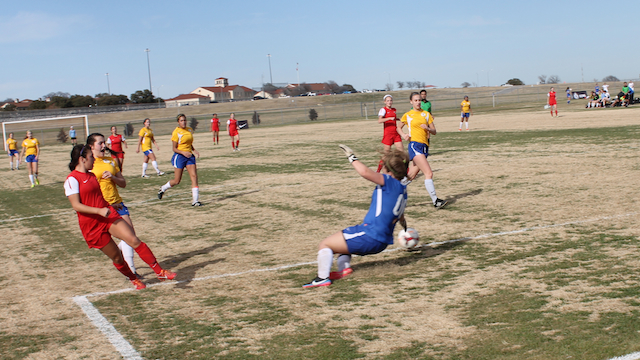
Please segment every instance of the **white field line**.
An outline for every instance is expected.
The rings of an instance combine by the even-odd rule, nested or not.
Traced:
[[[88,298],[93,297],[135,291],[132,287],[108,292],[98,292],[81,296],[74,297],[73,301],[80,306],[83,311],[97,328],[103,333],[125,360],[134,360],[143,359],[135,350],[131,345],[99,311],[93,305]],[[542,226],[529,227],[517,230],[504,232],[482,234],[472,237],[468,237],[439,242],[434,242],[427,244],[421,245],[421,247],[426,247],[491,237],[515,234],[524,232],[565,226],[625,217],[636,215],[638,213],[627,213],[627,214],[603,217],[593,219],[579,220]],[[147,287],[162,286],[221,278],[240,276],[253,273],[277,271],[290,268],[316,264],[318,261],[310,261],[301,263],[285,265],[276,267],[249,270],[241,272],[213,275],[186,280],[174,281],[157,283],[148,285]],[[609,360],[636,360],[640,359],[640,353],[635,353],[616,358]],[[387,249],[383,252],[393,252],[404,249],[401,248]]]

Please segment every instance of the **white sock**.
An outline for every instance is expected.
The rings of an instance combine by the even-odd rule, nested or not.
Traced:
[[[164,192],[168,190],[168,189],[172,187],[170,183],[170,182],[169,180],[166,184],[161,187],[161,190]]]
[[[13,166],[13,159],[12,161],[11,159],[10,164],[11,169],[15,168]]]
[[[148,167],[148,163],[143,163],[142,166],[142,176],[146,175],[146,171]]]
[[[18,159],[16,166],[16,168],[19,168],[20,162]]]
[[[425,179],[425,187],[429,194],[431,198],[433,203],[435,204],[437,197],[433,181],[432,179]]]
[[[459,129],[460,131],[462,128],[463,122],[460,122]]]
[[[159,171],[157,161],[153,160],[155,161],[152,161],[152,164],[157,173],[160,173],[160,169]]]
[[[199,199],[199,187],[194,187],[196,188],[192,188],[192,199],[193,199],[192,203],[196,203]]]
[[[29,175],[29,178],[32,185],[35,183],[34,180],[34,175]]]
[[[318,262],[318,277],[326,280],[329,276],[333,260],[333,251],[329,248],[324,248],[320,250],[319,249],[317,258]]]
[[[350,260],[351,262],[351,255],[347,254],[342,254],[338,257],[337,261],[338,271],[341,272],[345,269],[351,267]]]
[[[465,122],[466,129],[468,130],[469,127],[468,122]]]
[[[124,241],[120,241],[119,245],[118,246],[122,252],[123,257],[125,261],[129,266],[132,272],[136,273],[136,268],[134,264],[134,249]]]

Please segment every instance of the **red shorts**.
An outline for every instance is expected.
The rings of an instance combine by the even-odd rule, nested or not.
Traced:
[[[550,101],[549,104],[550,106],[557,105],[557,102],[555,101]]]
[[[99,217],[99,219],[88,221],[81,225],[81,230],[89,248],[95,248],[100,249],[107,245],[112,240],[111,235],[108,231],[112,224],[122,218],[113,207],[109,206],[111,212],[108,218]]]
[[[233,137],[237,135],[238,135],[238,131],[237,130],[232,132],[230,130],[229,132],[229,136]]]
[[[390,146],[398,142],[402,142],[402,138],[398,133],[395,127],[388,127],[389,130],[385,129],[383,137],[382,142],[384,145],[388,145]]]
[[[124,159],[124,152],[118,152],[120,153],[115,154],[117,153],[111,153],[111,156],[114,158]]]
[[[212,132],[216,131],[214,132],[219,132],[219,127],[212,127],[211,130]]]

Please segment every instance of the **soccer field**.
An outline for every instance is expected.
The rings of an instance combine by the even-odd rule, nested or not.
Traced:
[[[100,251],[88,250],[62,186],[68,172],[69,144],[42,147],[40,185],[30,190],[26,169],[10,172],[5,160],[0,177],[0,224],[2,252],[0,338],[3,359],[213,359],[606,359],[640,351],[640,247],[639,164],[640,108],[562,111],[552,119],[547,111],[505,111],[471,116],[469,132],[458,132],[459,117],[438,117],[429,157],[438,196],[451,202],[444,210],[434,210],[420,177],[408,186],[407,222],[421,233],[422,248],[411,253],[391,246],[382,254],[353,258],[354,274],[325,288],[301,289],[301,285],[315,277],[318,241],[365,218],[374,185],[359,177],[336,145],[347,143],[367,166],[377,167],[382,129],[376,120],[355,120],[252,128],[241,133],[240,152],[232,152],[226,133],[221,133],[221,144],[213,146],[208,133],[195,133],[194,146],[201,152],[198,168],[202,208],[192,208],[189,176],[158,201],[155,193],[172,175],[169,135],[159,137],[158,162],[166,176],[140,179],[141,156],[130,143],[123,171],[128,183],[120,192],[130,210],[137,235],[147,243],[163,266],[178,273],[177,281],[161,283],[136,255],[136,264],[148,288],[137,292]]]

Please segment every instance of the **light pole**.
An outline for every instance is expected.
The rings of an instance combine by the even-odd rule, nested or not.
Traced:
[[[110,88],[109,77],[109,73],[104,74],[106,75],[107,82],[108,86],[108,94],[111,95]]]
[[[151,82],[150,65],[149,58],[149,54],[150,50],[147,48],[146,47],[145,51],[147,55],[148,70],[149,82],[149,89],[152,94],[153,94]]]
[[[271,55],[269,54],[267,54],[268,59],[269,63],[270,77],[270,82],[273,86],[272,74],[271,65],[270,58],[271,60]]]

